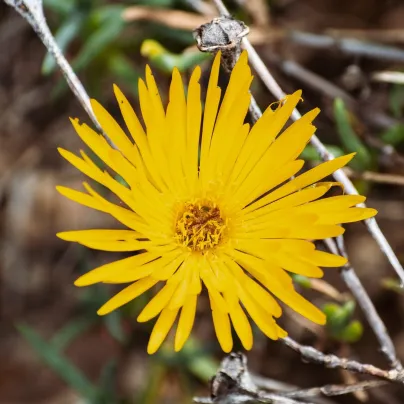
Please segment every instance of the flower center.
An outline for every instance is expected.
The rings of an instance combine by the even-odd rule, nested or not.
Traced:
[[[178,215],[175,229],[176,237],[180,244],[194,251],[203,252],[216,246],[222,241],[224,231],[226,228],[226,222],[222,216],[219,208],[211,202],[203,201],[204,202],[186,203],[183,210]]]

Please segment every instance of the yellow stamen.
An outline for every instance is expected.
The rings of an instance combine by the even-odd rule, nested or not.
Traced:
[[[175,228],[176,238],[180,244],[186,247],[192,251],[204,252],[216,246],[222,241],[224,232],[227,226],[226,221],[222,216],[221,212],[217,205],[207,201],[200,201],[193,203],[186,203],[184,207],[179,213],[177,219]]]

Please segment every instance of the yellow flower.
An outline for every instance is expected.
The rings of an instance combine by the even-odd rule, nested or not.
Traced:
[[[106,187],[123,202],[119,204],[110,202],[84,182],[85,193],[59,186],[60,193],[78,203],[111,215],[128,228],[123,230],[83,230],[58,233],[59,237],[98,250],[136,252],[132,256],[96,268],[77,279],[76,286],[86,286],[98,283],[117,284],[131,283],[101,307],[97,314],[104,315],[129,302],[156,285],[162,286],[139,315],[138,321],[143,322],[158,317],[150,337],[148,353],[156,352],[179,315],[175,338],[175,351],[181,350],[190,333],[194,322],[198,296],[205,288],[208,293],[216,335],[223,350],[229,352],[233,345],[231,329],[232,325],[246,350],[254,344],[250,319],[273,341],[288,335],[275,321],[283,312],[275,297],[308,319],[318,324],[325,324],[325,315],[295,291],[290,273],[322,278],[323,272],[319,267],[337,267],[345,264],[345,258],[317,250],[311,241],[340,235],[345,231],[339,224],[362,220],[376,215],[376,210],[354,207],[366,199],[362,196],[335,196],[319,200],[336,183],[319,181],[345,165],[353,158],[352,154],[326,162],[290,180],[303,166],[304,162],[297,159],[315,131],[312,121],[320,110],[314,109],[280,133],[301,97],[300,90],[289,96],[274,111],[270,106],[252,128],[244,122],[250,101],[251,72],[244,52],[232,72],[228,86],[221,103],[221,89],[217,86],[220,62],[220,53],[214,61],[209,81],[203,116],[199,81],[201,73],[199,66],[193,71],[186,96],[178,69],[173,70],[168,107],[164,109],[151,69],[146,67],[146,82],[139,80],[139,98],[144,127],[121,91],[115,86],[114,91],[131,140],[108,112],[96,101],[92,100],[92,108],[104,131],[116,146],[114,150],[103,136],[72,119],[73,126],[86,145],[111,169],[103,172],[82,150],[80,157],[60,148],[61,155],[87,176]],[[124,178],[127,187],[115,178],[115,173]]]

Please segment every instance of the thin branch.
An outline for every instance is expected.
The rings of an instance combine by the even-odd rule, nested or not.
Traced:
[[[343,278],[356,298],[369,322],[379,341],[382,351],[388,359],[391,365],[399,370],[403,369],[397,357],[394,346],[385,326],[352,267],[348,267],[342,272]],[[282,99],[285,95],[279,85],[270,73],[261,59],[249,42],[245,36],[241,41],[249,55],[249,60],[266,85],[270,90],[278,99]],[[369,230],[378,243],[380,247],[392,264],[400,278],[402,284],[404,279],[404,271],[392,249],[374,219],[369,219],[365,222]],[[356,189],[344,172],[340,169],[334,173],[334,178],[343,184],[346,193],[351,194],[358,194]],[[330,160],[335,157],[329,152],[318,138],[314,135],[311,139],[311,142],[324,160]],[[226,8],[221,0],[213,0],[221,13],[225,15],[229,15]],[[256,103],[251,103],[250,107],[256,116],[262,114]],[[301,117],[300,113],[295,109],[292,114],[293,119],[297,120]],[[328,242],[338,254],[338,248],[333,240]],[[366,206],[362,203],[360,206]]]
[[[392,367],[402,371],[402,365],[397,357],[394,345],[384,323],[378,314],[369,296],[364,288],[352,266],[349,263],[341,269],[341,276],[361,306],[364,315],[374,331],[380,345],[381,350],[388,359]],[[343,236],[338,236],[335,243],[333,239],[331,243],[328,238],[326,241],[328,246],[333,253],[342,255],[346,258],[348,257]]]
[[[388,174],[369,171],[357,172],[348,167],[343,168],[343,170],[349,177],[362,180],[379,183],[393,185],[404,186],[404,176],[395,174]]]
[[[242,404],[253,403],[290,404],[304,404],[301,402],[278,393],[268,393],[259,390],[255,384],[253,378],[248,369],[246,356],[241,353],[231,353],[222,360],[220,367],[216,374],[213,378],[211,384],[211,398],[194,398],[194,402],[207,404],[212,403],[219,404]],[[309,404],[306,400],[304,403]]]
[[[271,391],[275,392],[280,395],[287,397],[294,398],[299,398],[293,396],[294,393],[301,392],[305,393],[306,389],[300,389],[296,386],[291,384],[268,378],[257,375],[251,373],[251,376],[254,383],[260,391]],[[310,397],[314,404],[335,404],[335,402],[327,398],[322,396],[322,391],[318,390],[316,394],[314,394]],[[388,383],[383,381],[377,381],[380,383]],[[312,388],[315,389],[321,389],[321,387],[317,388]]]
[[[326,30],[325,34],[337,39],[344,38],[349,38],[347,37],[358,39],[365,41],[373,41],[389,43],[404,43],[404,29],[340,29],[332,28]]]
[[[47,24],[44,16],[42,0],[4,0],[6,4],[14,8],[31,26],[45,46],[50,54],[54,57],[57,64],[61,70],[69,86],[78,100],[91,119],[98,130],[102,133],[102,130],[92,110],[89,97],[81,82],[62,53],[53,36]]]
[[[332,354],[326,354],[310,346],[301,345],[296,341],[289,337],[286,337],[280,340],[287,346],[299,354],[303,360],[316,364],[319,364],[332,369],[344,369],[356,373],[367,374],[382,379],[403,384],[404,382],[404,371],[395,369],[388,370],[384,370],[369,364],[363,364],[359,362],[345,358],[341,358]]]
[[[327,397],[338,396],[353,393],[383,386],[387,384],[387,382],[382,380],[368,380],[349,385],[327,385],[320,387],[316,387],[302,390],[298,390],[286,393],[285,396],[297,399],[301,399],[310,398],[323,395]]]
[[[322,35],[298,31],[290,31],[288,37],[295,43],[303,46],[307,46],[316,49],[334,49],[348,55],[376,58],[386,61],[404,62],[404,51],[400,48],[362,41],[350,38],[337,38],[326,35]]]
[[[385,384],[384,380],[358,382],[351,385],[329,385],[300,390],[289,391],[291,386],[282,384],[279,389],[279,381],[274,385],[272,381],[269,387],[266,379],[254,377],[249,371],[246,356],[240,353],[232,353],[223,359],[219,369],[211,382],[211,398],[197,398],[193,400],[198,403],[208,403],[233,404],[257,402],[262,403],[294,404],[302,402],[294,400],[303,400],[307,404],[309,399],[316,403],[331,403],[325,397],[338,396],[381,386]],[[390,381],[404,383],[404,375],[396,370],[386,371],[373,366],[352,361],[332,355],[326,355],[309,346],[303,346],[290,338],[284,338],[283,342],[299,353],[305,359],[311,362],[322,364],[330,368],[341,368],[382,378]],[[270,391],[274,387],[280,390],[273,393],[261,390],[262,386]]]

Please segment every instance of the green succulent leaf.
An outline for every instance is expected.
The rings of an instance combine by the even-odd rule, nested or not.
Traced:
[[[341,98],[336,98],[334,104],[334,112],[338,133],[345,149],[349,152],[357,152],[355,159],[351,161],[352,168],[362,171],[372,168],[373,162],[372,155],[363,143],[352,127],[350,114]]]
[[[44,362],[70,386],[85,398],[93,403],[97,402],[100,392],[86,377],[81,371],[74,366],[56,347],[44,340],[41,336],[28,326],[21,323],[17,325],[18,332],[22,335]]]

